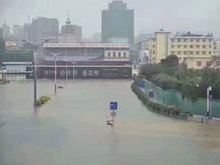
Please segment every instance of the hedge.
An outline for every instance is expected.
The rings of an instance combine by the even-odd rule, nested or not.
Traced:
[[[146,94],[144,94],[138,86],[136,82],[133,82],[131,86],[132,91],[133,91],[142,102],[145,106],[146,106],[151,110],[155,112],[164,114],[169,116],[173,116],[179,118],[185,119],[187,118],[187,114],[183,113],[180,108],[173,106],[165,106],[158,103],[152,102],[148,97]]]

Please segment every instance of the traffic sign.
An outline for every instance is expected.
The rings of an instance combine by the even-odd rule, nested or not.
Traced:
[[[114,112],[111,112],[111,116],[114,117],[116,116],[116,112],[112,111]]]
[[[110,110],[115,111],[117,110],[117,102],[110,102]]]

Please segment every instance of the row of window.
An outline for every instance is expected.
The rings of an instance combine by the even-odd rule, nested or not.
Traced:
[[[206,55],[208,52],[211,56],[212,52],[211,51],[207,52],[208,51],[200,51],[202,52],[198,51],[182,51],[184,52],[180,51],[176,51],[178,52],[172,51],[171,50],[171,54],[174,55],[176,54],[181,55],[181,54],[188,55],[194,55],[194,54],[198,55],[203,54],[201,55]]]
[[[209,45],[189,45],[189,48],[209,48],[207,47],[212,48],[212,45],[207,46]],[[171,48],[176,48],[174,47],[181,48],[182,46],[182,45],[171,45]],[[184,48],[188,48],[188,45],[183,45],[183,49]]]
[[[171,42],[212,42],[212,39],[197,39],[199,38],[195,39],[191,38],[192,39],[183,38],[185,39],[180,38],[174,39],[175,38],[171,38]]]
[[[126,52],[120,53],[122,52],[112,52],[114,53],[108,52],[107,56],[110,57],[126,57],[127,53]]]
[[[202,61],[197,61],[197,66],[200,67],[202,66]],[[207,61],[206,64],[206,66],[210,67],[212,63],[211,61]]]

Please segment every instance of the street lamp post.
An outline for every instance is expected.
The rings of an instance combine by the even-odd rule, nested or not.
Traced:
[[[210,113],[210,100],[209,93],[212,89],[213,88],[209,86],[207,89],[207,117],[209,120],[210,115],[209,117]]]
[[[55,76],[55,82],[54,80],[55,86],[55,95],[57,90],[57,85],[56,78],[57,80],[57,75],[56,62],[56,54],[55,56],[55,65],[54,69],[56,70],[54,70]]]
[[[67,73],[67,61],[66,63],[66,72],[65,70],[66,75],[65,73],[66,85],[67,85],[68,74]]]
[[[39,46],[48,41],[50,40],[48,39],[46,40],[45,40],[36,44],[34,44],[34,54],[33,52],[34,58],[34,107],[36,110],[37,106],[37,50]],[[23,43],[27,43],[27,42],[26,40],[22,40]]]
[[[51,53],[55,58],[54,72],[54,86],[55,94],[56,96],[57,88],[57,67],[56,69],[57,58],[56,57],[62,53]]]
[[[37,52],[36,51],[36,47],[35,45],[34,59],[35,66],[34,67],[34,108],[38,107],[37,106],[37,63],[36,58]]]

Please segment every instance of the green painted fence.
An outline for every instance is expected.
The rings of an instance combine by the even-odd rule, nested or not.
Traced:
[[[201,99],[203,98],[198,99],[198,101],[193,103],[191,100],[187,99],[188,98],[183,99],[180,92],[173,90],[164,90],[151,83],[147,81],[143,81],[144,85],[142,86],[142,90],[148,95],[150,90],[153,90],[154,94],[154,96],[153,100],[158,103],[165,105],[172,106],[176,106],[183,110],[184,112],[188,112],[193,114],[196,115],[200,115],[205,116],[207,107],[206,109],[207,104],[206,99]],[[212,112],[212,117],[219,118],[220,118],[220,100],[212,100],[211,106]]]

